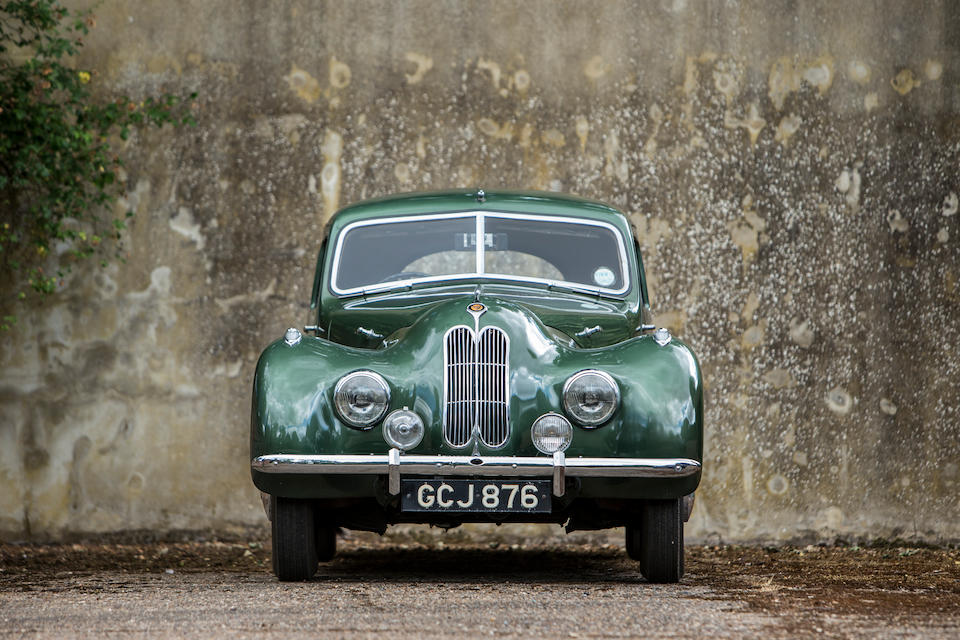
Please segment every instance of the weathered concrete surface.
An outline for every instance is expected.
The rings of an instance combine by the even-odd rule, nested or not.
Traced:
[[[605,200],[629,210],[642,236],[657,316],[699,350],[708,386],[706,471],[688,536],[711,540],[905,536],[931,540],[960,539],[960,357],[960,215],[960,7],[954,2],[881,3],[705,2],[328,2],[187,1],[160,3],[108,0],[97,9],[98,23],[81,62],[98,69],[105,92],[199,91],[197,129],[143,133],[126,144],[128,204],[138,212],[127,240],[131,260],[121,268],[75,272],[57,298],[23,313],[19,329],[0,338],[0,535],[7,538],[55,538],[74,532],[244,527],[264,521],[246,466],[249,383],[258,351],[289,325],[304,323],[318,235],[327,216],[341,204],[394,191],[462,186],[548,188]]]

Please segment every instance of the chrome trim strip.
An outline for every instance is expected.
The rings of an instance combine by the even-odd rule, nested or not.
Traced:
[[[536,215],[506,212],[467,211],[432,214],[388,217],[356,221],[347,225],[339,232],[328,283],[331,291],[338,296],[344,296],[382,292],[410,286],[415,283],[438,282],[475,278],[522,282],[532,282],[600,295],[621,296],[631,289],[632,283],[630,276],[630,264],[627,256],[625,236],[617,226],[601,220],[563,216]],[[618,246],[621,274],[624,284],[620,289],[587,286],[583,284],[537,278],[485,273],[483,253],[484,243],[482,239],[485,232],[485,221],[487,217],[511,219],[580,224],[610,229],[619,240]],[[393,281],[388,283],[373,283],[366,286],[343,289],[337,288],[336,281],[339,270],[344,239],[349,231],[358,227],[382,224],[438,219],[476,218],[477,242],[476,274],[450,274],[441,276]]]
[[[391,454],[332,454],[316,455],[276,454],[257,457],[251,463],[251,469],[265,473],[298,474],[322,474],[391,475],[392,467],[396,467],[396,484],[389,482],[391,494],[395,487],[399,494],[399,474],[415,474],[449,476],[478,476],[539,477],[552,478],[557,482],[557,468],[562,464],[562,475],[573,477],[670,478],[680,478],[692,475],[701,470],[701,463],[689,458],[614,458],[526,457],[492,456],[484,457],[437,455],[401,455],[397,452],[391,461]]]
[[[483,213],[476,214],[476,222],[475,227],[476,239],[475,244],[477,248],[475,254],[475,272],[482,275],[485,271],[485,258],[484,254],[485,248],[485,218]]]
[[[596,333],[602,332],[602,328],[600,325],[596,325],[592,327],[586,327],[582,330],[574,334],[575,337],[581,338],[585,338],[590,336]]]
[[[357,334],[372,340],[382,340],[385,336],[373,330],[360,326],[356,330]]]

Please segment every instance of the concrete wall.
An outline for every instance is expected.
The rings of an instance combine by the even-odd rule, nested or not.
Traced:
[[[733,541],[889,536],[960,540],[960,354],[960,8],[953,2],[652,1],[648,2],[317,2],[236,0],[106,1],[97,10],[98,24],[82,56],[107,92],[198,91],[198,128],[138,133],[125,145],[127,205],[138,212],[126,240],[130,255],[127,265],[75,270],[59,295],[22,313],[19,328],[0,337],[0,537],[46,539],[82,532],[197,529],[229,530],[265,522],[246,461],[251,374],[260,349],[289,326],[305,324],[316,244],[326,217],[340,205],[389,192],[462,186],[553,189],[601,199],[630,211],[642,237],[657,316],[699,351],[708,387],[706,469],[689,537]]]

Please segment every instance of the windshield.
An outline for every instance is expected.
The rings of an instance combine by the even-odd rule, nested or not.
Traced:
[[[383,289],[426,281],[483,277],[489,279],[530,281],[563,285],[592,292],[622,294],[629,289],[628,265],[622,233],[610,223],[582,219],[499,213],[460,213],[385,219],[357,222],[347,226],[339,236],[331,276],[331,289],[338,295]]]

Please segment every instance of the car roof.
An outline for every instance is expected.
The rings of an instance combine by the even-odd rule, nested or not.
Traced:
[[[459,189],[455,190],[404,193],[364,200],[344,207],[333,215],[326,226],[328,231],[356,221],[386,216],[398,216],[450,212],[470,211],[513,212],[537,215],[571,215],[612,222],[619,222],[621,226],[630,226],[625,215],[618,210],[604,203],[572,195],[541,191],[525,191],[515,190],[491,191]]]

